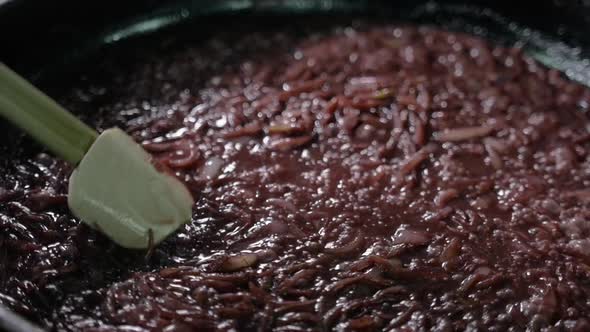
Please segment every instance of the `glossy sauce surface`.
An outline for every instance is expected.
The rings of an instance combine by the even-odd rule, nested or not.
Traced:
[[[100,127],[121,126],[190,187],[197,200],[192,221],[148,254],[119,248],[75,220],[67,211],[66,190],[70,167],[46,155],[17,158],[3,168],[0,194],[0,301],[52,330],[118,331],[263,330],[287,331],[340,329],[425,331],[590,330],[590,225],[589,127],[586,112],[590,102],[590,90],[565,79],[560,73],[544,68],[517,49],[497,47],[475,37],[428,28],[357,23],[302,29],[277,28],[269,31],[246,26],[192,42],[166,37],[119,59],[116,52],[109,53],[96,65],[101,79],[85,78],[60,99],[70,109],[81,112],[96,109],[89,117]]]

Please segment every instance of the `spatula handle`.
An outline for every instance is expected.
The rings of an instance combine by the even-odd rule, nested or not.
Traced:
[[[97,137],[97,133],[59,105],[53,100],[10,69],[0,62],[0,115],[8,120],[26,132],[58,156],[71,163],[76,164],[80,161]]]

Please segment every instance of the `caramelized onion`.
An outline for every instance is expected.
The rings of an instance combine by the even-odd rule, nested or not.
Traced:
[[[258,259],[256,254],[239,254],[241,255],[231,256],[226,259],[221,266],[222,271],[230,272],[240,270],[245,268],[250,267],[256,263]]]
[[[484,137],[490,134],[494,129],[493,127],[489,126],[479,126],[477,127],[465,127],[459,128],[447,129],[441,132],[434,133],[434,137],[437,141],[444,142],[450,142],[466,140],[476,138]]]

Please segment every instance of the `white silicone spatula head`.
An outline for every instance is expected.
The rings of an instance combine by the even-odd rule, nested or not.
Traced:
[[[115,128],[106,130],[99,135],[4,65],[0,63],[0,114],[13,123],[24,130],[60,157],[77,165],[70,178],[68,198],[68,204],[72,212],[84,222],[104,233],[119,245],[130,248],[147,248],[160,242],[184,223],[190,220],[194,202],[192,196],[183,184],[172,175],[160,172],[152,163],[149,154],[129,136],[119,129]]]
[[[151,163],[149,155],[121,129],[113,128],[103,132],[93,144],[70,177],[68,203],[73,213],[87,223],[103,232],[116,242],[126,247],[135,248],[145,248],[150,242],[157,243],[161,241],[191,217],[193,200],[187,189],[172,175],[159,172]]]

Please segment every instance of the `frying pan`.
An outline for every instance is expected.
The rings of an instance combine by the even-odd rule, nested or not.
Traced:
[[[444,1],[360,0],[188,0],[158,1],[154,0],[98,1],[76,1],[0,0],[0,61],[4,62],[41,87],[49,87],[57,84],[67,85],[69,75],[75,75],[77,66],[87,57],[135,38],[140,35],[148,35],[157,31],[189,23],[196,25],[214,15],[218,24],[224,24],[229,18],[270,16],[293,20],[308,16],[359,16],[385,20],[426,24],[480,35],[501,44],[518,45],[528,54],[547,66],[563,71],[569,78],[590,86],[590,22],[590,1],[574,0],[503,1],[485,0]],[[15,130],[0,120],[0,153],[6,156],[38,149]],[[0,293],[0,330],[13,331],[41,331],[32,324],[8,309],[9,304]],[[10,158],[6,158],[2,163],[10,163]]]

